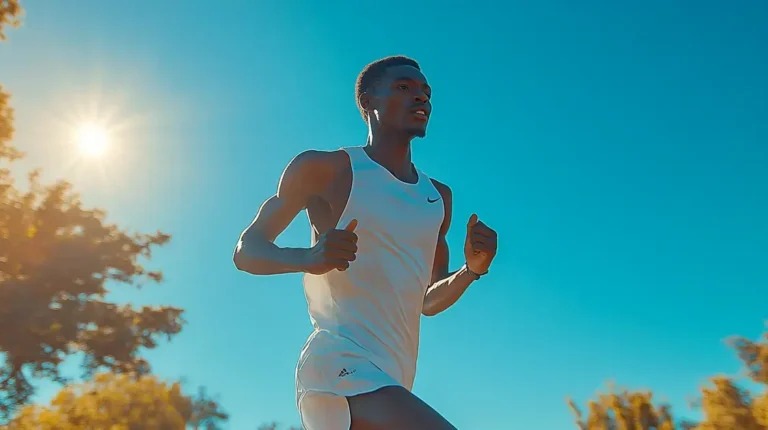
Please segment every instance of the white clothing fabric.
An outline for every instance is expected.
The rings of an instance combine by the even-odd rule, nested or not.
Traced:
[[[306,429],[319,430],[348,428],[349,413],[345,397],[368,392],[390,385],[399,385],[412,390],[418,352],[420,321],[424,295],[430,282],[439,230],[444,216],[444,206],[440,195],[430,179],[417,169],[418,181],[413,184],[402,182],[370,158],[361,146],[343,149],[349,157],[352,170],[352,185],[348,201],[336,228],[343,228],[353,219],[357,219],[358,251],[355,259],[346,271],[334,271],[321,275],[304,275],[304,287],[309,313],[314,329],[302,350],[296,370],[297,403]]]

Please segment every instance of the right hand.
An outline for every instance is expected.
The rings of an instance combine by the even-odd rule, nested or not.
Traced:
[[[311,274],[318,275],[323,274],[335,269],[342,271],[346,270],[351,262],[356,259],[357,245],[358,238],[354,231],[358,222],[354,218],[343,230],[333,229],[320,235],[316,244],[308,250],[308,260],[306,272]]]

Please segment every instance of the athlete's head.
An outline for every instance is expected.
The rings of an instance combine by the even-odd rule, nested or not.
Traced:
[[[427,123],[431,110],[431,89],[417,62],[404,56],[392,56],[375,61],[367,65],[358,76],[356,84],[356,95],[357,103],[364,120],[379,127],[397,132],[403,132],[412,137],[425,137]]]

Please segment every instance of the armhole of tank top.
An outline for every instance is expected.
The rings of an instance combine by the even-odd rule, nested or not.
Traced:
[[[435,184],[432,178],[427,175],[422,172],[424,171],[419,170],[419,174],[422,175],[425,180],[429,182],[429,185],[432,190],[439,195],[441,200],[443,199],[442,192],[441,194],[439,190]],[[441,209],[442,215],[440,222],[440,226],[445,221],[446,213],[444,201],[441,205]]]
[[[341,228],[340,226],[343,221],[349,207],[351,199],[352,199],[355,182],[355,176],[353,156],[349,151],[350,148],[342,148],[342,152],[344,152],[348,159],[350,172],[350,184],[349,193],[346,199],[344,207],[340,214],[336,224],[336,229]]]

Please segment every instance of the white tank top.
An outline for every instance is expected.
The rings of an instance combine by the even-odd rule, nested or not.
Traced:
[[[417,169],[418,180],[414,185],[397,180],[390,172],[370,158],[362,147],[344,148],[350,159],[352,174],[352,185],[347,204],[340,218],[337,228],[343,228],[353,219],[357,219],[358,250],[357,257],[346,271],[334,270],[322,275],[304,275],[304,286],[310,317],[316,332],[322,329],[350,340],[358,346],[371,362],[408,389],[412,389],[418,352],[420,321],[424,295],[431,281],[432,268],[439,231],[444,215],[444,206],[441,196],[429,178]]]

